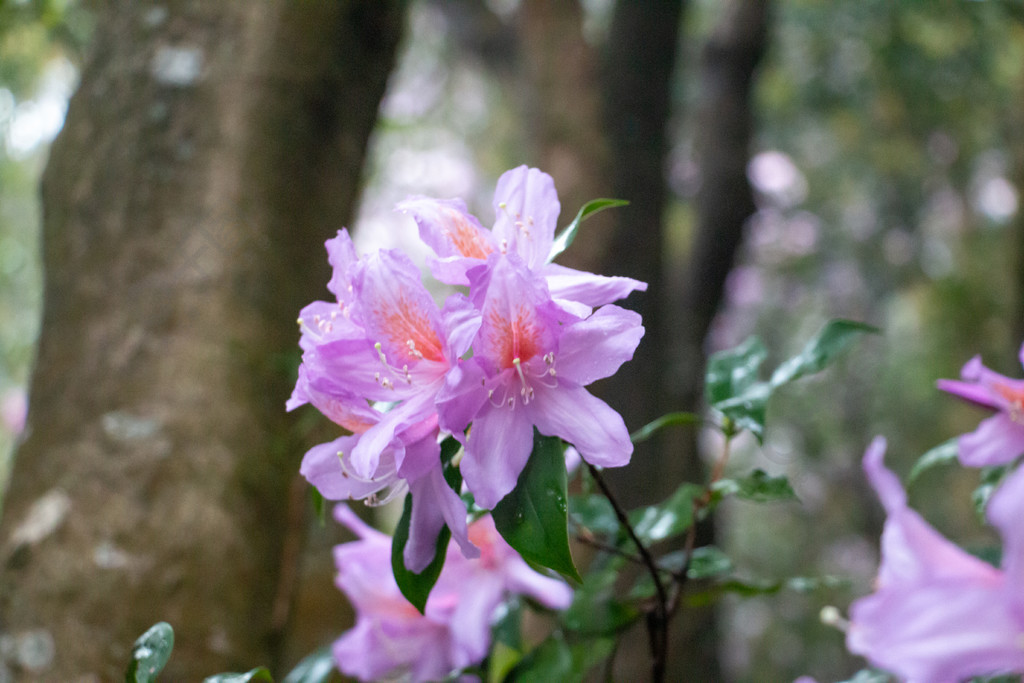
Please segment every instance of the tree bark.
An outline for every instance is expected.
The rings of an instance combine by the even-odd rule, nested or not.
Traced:
[[[281,625],[272,622],[286,525],[287,490],[303,451],[284,406],[297,353],[294,320],[302,305],[322,295],[329,273],[321,244],[353,214],[364,154],[401,31],[403,2],[192,3],[179,0],[163,8],[122,1],[100,4],[95,37],[61,135],[54,144],[43,183],[45,294],[41,341],[31,389],[30,434],[17,454],[0,530],[0,630],[36,652],[0,663],[16,676],[49,680],[116,680],[123,676],[133,640],[156,621],[167,620],[176,630],[175,652],[165,672],[168,680],[199,680],[205,675],[274,663]]]

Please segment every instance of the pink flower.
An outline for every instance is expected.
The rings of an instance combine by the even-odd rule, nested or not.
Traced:
[[[1024,380],[1011,379],[986,368],[978,355],[965,364],[961,372],[962,381],[952,380],[938,380],[939,388],[993,411],[994,415],[982,421],[977,430],[959,437],[959,459],[964,466],[979,467],[1010,463],[1024,452]],[[1024,364],[1024,345],[1018,354]]]
[[[1013,473],[992,496],[987,516],[1005,540],[1002,571],[968,554],[944,538],[906,504],[906,494],[895,475],[883,466],[885,442],[880,438],[873,441],[864,458],[864,468],[888,514],[882,537],[882,560],[874,593],[852,603],[846,644],[852,652],[866,656],[873,665],[889,670],[915,683],[953,683],[973,676],[1024,670],[1024,527],[1019,523],[1024,515],[1024,469]]]
[[[408,570],[420,572],[433,559],[436,536],[446,524],[463,551],[472,557],[478,553],[468,540],[465,507],[457,493],[446,485],[441,468],[437,415],[434,400],[454,359],[467,350],[479,318],[464,297],[454,295],[440,311],[419,279],[419,272],[407,257],[396,252],[384,251],[359,259],[345,230],[326,244],[334,272],[328,287],[337,295],[337,303],[316,302],[305,308],[300,318],[303,359],[295,389],[286,407],[290,410],[308,402],[353,434],[311,449],[303,460],[302,472],[326,499],[366,498],[379,503],[409,490],[414,498],[409,540],[404,557]]]
[[[516,482],[532,450],[534,427],[543,435],[559,437],[573,444],[585,461],[604,467],[623,466],[633,453],[628,431],[620,415],[584,388],[587,384],[613,374],[621,364],[630,359],[644,331],[638,314],[609,304],[581,321],[569,314],[552,300],[544,279],[535,276],[517,254],[492,254],[486,264],[470,272],[472,303],[481,310],[482,321],[473,344],[474,356],[449,372],[444,389],[437,395],[440,427],[459,436],[471,422],[472,426],[464,441],[465,453],[460,466],[467,486],[480,506],[490,509],[515,487]]]
[[[492,253],[515,253],[531,272],[545,279],[552,297],[561,306],[584,317],[592,308],[626,297],[631,291],[646,291],[646,283],[623,277],[605,277],[550,263],[560,205],[552,177],[535,168],[520,166],[503,174],[498,181],[493,201],[496,218],[493,230],[484,229],[477,218],[468,213],[463,201],[413,197],[399,204],[397,208],[412,215],[417,222],[422,240],[437,254],[429,262],[433,275],[442,282],[459,285],[469,285],[469,270],[483,264]]]
[[[439,680],[460,669],[478,664],[486,657],[491,638],[491,625],[499,605],[510,594],[528,595],[543,605],[557,609],[568,607],[572,592],[563,582],[535,573],[497,534],[489,517],[476,521],[470,528],[470,535],[483,551],[480,560],[468,560],[453,551],[448,553],[444,567],[421,615],[402,595],[392,575],[390,566],[391,538],[366,526],[345,505],[335,508],[335,517],[358,535],[360,539],[336,547],[337,585],[349,598],[357,613],[356,625],[335,642],[333,650],[336,663],[344,674],[368,681],[404,677],[414,681]]]

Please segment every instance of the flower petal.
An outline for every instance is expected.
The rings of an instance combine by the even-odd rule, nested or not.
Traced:
[[[326,500],[363,499],[394,483],[397,479],[392,462],[389,474],[385,473],[380,476],[369,479],[363,479],[346,470],[343,460],[359,438],[355,436],[345,436],[330,442],[313,447],[307,452],[302,461],[300,472],[319,492]]]
[[[499,244],[507,243],[509,250],[518,254],[530,268],[538,268],[545,263],[553,242],[560,206],[553,180],[549,175],[535,168],[521,166],[504,173],[499,179],[494,196],[494,206],[496,214],[496,221],[493,232]]]
[[[533,443],[533,427],[521,407],[494,407],[486,403],[484,409],[476,416],[466,442],[466,450],[460,466],[467,487],[474,495],[476,503],[486,509],[492,509],[501,499],[515,488],[518,478],[530,455]]]
[[[469,541],[466,518],[467,512],[461,498],[447,485],[439,461],[437,466],[418,479],[409,483],[412,502],[409,537],[402,557],[407,569],[415,573],[420,573],[429,565],[435,554],[437,538],[445,524],[451,530],[452,536],[466,557],[479,557],[479,550]]]
[[[565,327],[561,337],[555,367],[558,377],[564,377],[581,386],[614,374],[624,362],[630,360],[645,331],[638,313],[607,304],[585,320]]]
[[[560,437],[574,445],[583,459],[592,464],[603,467],[619,467],[628,463],[633,450],[628,431],[621,416],[603,401],[592,395],[586,389],[561,380],[556,388],[538,388],[534,400],[526,407],[536,427],[542,434]]]
[[[1020,625],[1006,608],[1006,596],[1000,585],[981,584],[954,579],[883,590],[854,602],[851,608],[851,625],[847,635],[847,645],[852,652],[866,656],[874,665],[894,672],[908,680],[923,683],[953,682],[995,672],[1020,671],[1024,666],[1024,650],[1020,646]]]
[[[963,465],[971,467],[981,467],[1010,463],[1024,452],[1024,425],[1019,424],[1007,412],[1000,412],[981,422],[974,432],[963,435],[959,438],[959,459]]]
[[[634,291],[647,291],[647,283],[625,277],[607,277],[554,264],[548,264],[540,272],[546,279],[553,298],[575,301],[593,307],[601,306],[624,298]]]

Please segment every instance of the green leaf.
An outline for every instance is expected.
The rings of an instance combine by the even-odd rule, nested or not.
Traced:
[[[629,516],[631,524],[637,536],[646,544],[655,543],[685,532],[693,523],[693,502],[703,494],[703,488],[695,484],[683,483],[670,497],[661,503],[632,511]]]
[[[737,347],[713,354],[708,363],[705,378],[706,391],[709,403],[713,405],[741,396],[757,383],[758,370],[767,356],[767,351],[762,342],[756,337],[750,337]]]
[[[724,429],[728,437],[740,429],[745,429],[751,432],[759,442],[763,442],[764,428],[766,416],[767,402],[771,395],[771,387],[763,383],[759,383],[747,389],[743,394],[716,403],[711,406],[731,421],[732,425]]]
[[[928,451],[918,459],[911,471],[908,478],[908,485],[917,479],[920,474],[936,466],[948,464],[957,460],[959,451],[958,442],[958,438],[954,437]]]
[[[641,613],[634,605],[620,601],[615,596],[615,588],[624,560],[618,556],[609,556],[606,564],[596,571],[592,566],[583,583],[575,592],[572,604],[562,615],[561,620],[567,630],[586,636],[613,636],[630,625],[640,617]]]
[[[585,528],[593,533],[614,537],[622,530],[617,516],[611,504],[605,496],[598,494],[590,494],[581,496],[573,496],[569,502],[570,515],[574,523]]]
[[[491,512],[496,528],[506,541],[529,562],[552,569],[578,582],[581,578],[573,562],[569,548],[567,525],[567,476],[564,457],[564,446],[560,438],[542,436],[535,429],[533,450],[517,482],[516,488],[498,503]]]
[[[734,495],[741,499],[760,503],[782,501],[795,501],[799,500],[791,486],[787,477],[783,475],[777,476],[772,476],[760,469],[756,469],[744,477],[737,479],[722,479],[713,483],[711,487],[713,492],[722,496]]]
[[[770,383],[774,388],[809,374],[817,373],[826,367],[858,338],[865,333],[877,334],[881,331],[877,328],[860,322],[840,319],[830,320],[808,343],[800,353],[784,362],[776,369],[771,378]]]
[[[679,425],[699,424],[703,422],[703,418],[699,415],[687,412],[675,412],[664,415],[649,423],[630,435],[630,438],[633,443],[639,443],[647,440],[652,437],[655,433],[665,427]]]
[[[1009,465],[998,465],[1000,466],[987,467],[980,469],[980,484],[972,494],[972,501],[974,505],[976,514],[982,522],[986,521],[985,511],[990,498],[1011,468]]]
[[[691,579],[707,579],[721,576],[730,573],[733,568],[732,560],[721,550],[714,546],[705,546],[693,549],[687,576]]]
[[[447,526],[442,527],[437,539],[434,558],[422,572],[415,573],[405,568],[403,553],[407,543],[410,529],[412,506],[412,497],[411,493],[405,497],[402,515],[395,530],[392,545],[392,567],[395,579],[403,595],[423,614],[430,593],[437,580],[445,562],[445,557],[451,533]],[[461,446],[453,437],[448,437],[441,443],[441,457],[446,481],[457,492],[461,486],[461,474],[457,468],[450,466],[451,461]]]
[[[571,223],[554,239],[551,250],[546,261],[551,262],[571,245],[575,238],[582,221],[591,215],[607,208],[629,205],[629,201],[613,199],[596,199],[588,202],[581,208]]]
[[[304,658],[287,674],[281,683],[326,683],[334,672],[335,666],[331,645],[325,645]]]
[[[263,681],[267,683],[273,683],[273,679],[268,669],[264,667],[259,667],[244,673],[227,673],[211,676],[204,679],[203,683],[249,683],[252,681]]]
[[[526,655],[509,673],[505,679],[505,683],[529,681],[559,681],[559,683],[580,683],[585,680],[589,671],[613,653],[614,649],[614,640],[606,638],[585,640],[570,645],[561,634],[556,633],[545,640],[535,649]]]
[[[157,680],[157,675],[163,670],[172,652],[174,643],[174,634],[173,629],[167,622],[159,622],[151,627],[135,641],[132,652],[132,660],[127,669],[125,679],[127,683],[151,683]]]
[[[871,668],[858,671],[853,677],[841,683],[891,683],[894,679],[888,674],[880,670]]]

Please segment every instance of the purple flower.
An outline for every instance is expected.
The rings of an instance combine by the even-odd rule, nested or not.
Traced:
[[[311,449],[303,461],[302,472],[327,499],[368,498],[372,502],[388,500],[408,489],[413,497],[410,540],[405,549],[405,565],[413,572],[421,571],[433,559],[436,536],[446,523],[465,554],[477,554],[467,537],[466,510],[458,495],[446,485],[441,468],[437,414],[434,401],[453,360],[466,351],[480,319],[464,296],[454,295],[440,311],[419,279],[419,271],[405,255],[385,250],[363,259],[358,258],[345,230],[341,232],[326,244],[334,272],[328,287],[337,295],[337,303],[316,302],[305,308],[301,317],[303,360],[295,390],[287,406],[289,410],[308,402],[353,434]]]
[[[544,435],[557,436],[573,444],[585,461],[610,468],[628,463],[633,448],[621,416],[583,387],[616,371],[622,363],[630,359],[644,331],[637,313],[608,305],[582,320],[572,317],[552,300],[544,279],[535,276],[517,254],[491,254],[486,265],[470,271],[473,303],[481,309],[482,321],[473,344],[474,356],[452,369],[438,398],[440,427],[459,436],[472,421],[472,427],[464,440],[465,454],[460,465],[466,484],[480,506],[490,509],[515,487],[516,482],[532,450],[534,426]]]
[[[853,602],[846,646],[853,652],[867,657],[873,665],[890,670],[915,683],[953,683],[973,676],[1024,670],[1024,572],[1024,527],[1019,523],[1024,513],[1024,469],[1013,473],[993,495],[988,508],[988,518],[1004,538],[1003,570],[997,569],[962,550],[944,538],[907,505],[905,492],[894,474],[883,466],[885,441],[880,438],[874,441],[864,457],[864,468],[888,514],[882,537],[882,559],[874,593]]]
[[[366,526],[345,505],[335,508],[335,517],[359,536],[358,540],[335,547],[335,558],[338,569],[337,585],[348,597],[357,613],[356,625],[335,642],[332,650],[338,667],[344,674],[368,681],[405,677],[413,681],[441,680],[454,671],[481,663],[490,647],[491,625],[499,605],[510,593],[528,595],[544,605],[558,609],[569,606],[572,590],[562,582],[536,573],[498,536],[489,518],[481,518],[470,527],[470,534],[483,550],[480,560],[470,560],[449,551],[444,568],[421,615],[402,595],[392,575],[390,565],[391,538]]]
[[[959,459],[965,466],[978,467],[1005,464],[1013,461],[1024,452],[1024,380],[1011,379],[986,368],[978,355],[964,365],[961,372],[962,381],[952,380],[939,380],[937,387],[995,412],[993,416],[982,421],[977,430],[959,437]],[[1021,360],[1024,364],[1024,345],[1019,352]]]
[[[437,254],[428,263],[437,280],[450,284],[469,285],[468,271],[486,261],[491,253],[513,253],[519,256],[530,271],[546,279],[551,295],[560,306],[581,315],[587,315],[588,309],[621,299],[633,291],[646,291],[646,283],[623,277],[605,277],[550,263],[555,231],[560,205],[552,177],[535,168],[521,166],[503,174],[498,181],[494,197],[495,223],[492,231],[484,229],[477,218],[468,213],[463,201],[413,197],[399,204],[397,208],[412,215],[417,222],[422,240]]]

